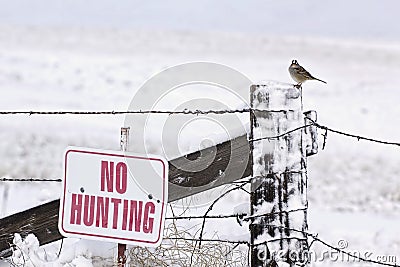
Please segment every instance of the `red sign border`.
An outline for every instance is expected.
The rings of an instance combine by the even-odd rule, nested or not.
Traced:
[[[159,231],[158,236],[156,241],[141,240],[137,239],[124,238],[94,234],[84,233],[78,232],[68,231],[64,229],[64,219],[66,188],[67,166],[67,157],[70,152],[74,152],[88,154],[92,154],[108,156],[113,156],[125,158],[132,158],[146,160],[152,160],[161,162],[163,166],[163,191],[162,204],[163,202],[161,213],[162,215],[164,211],[165,193],[166,167],[164,161],[160,159],[156,158],[148,158],[139,156],[135,156],[116,154],[100,152],[89,151],[81,150],[74,148],[75,149],[70,149],[65,152],[64,167],[64,184],[63,201],[62,210],[61,227],[64,233],[76,235],[81,235],[109,239],[116,240],[131,241],[141,243],[155,244],[159,242],[161,237],[162,227],[163,222],[164,218],[161,216]]]

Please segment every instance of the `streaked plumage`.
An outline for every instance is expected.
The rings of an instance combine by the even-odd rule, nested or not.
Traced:
[[[297,60],[292,60],[292,62],[290,66],[289,67],[289,72],[292,78],[299,84],[296,85],[301,86],[302,83],[308,80],[316,80],[321,82],[326,83],[326,82],[317,78],[316,78],[313,76],[306,70],[301,66],[298,64]]]

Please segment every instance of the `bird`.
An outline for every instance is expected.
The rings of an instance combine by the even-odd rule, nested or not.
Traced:
[[[308,80],[316,80],[322,82],[326,84],[326,82],[317,78],[316,78],[313,76],[298,63],[297,60],[292,60],[292,62],[288,69],[291,76],[293,80],[297,82],[296,88],[297,87],[301,87],[302,83],[303,83]]]

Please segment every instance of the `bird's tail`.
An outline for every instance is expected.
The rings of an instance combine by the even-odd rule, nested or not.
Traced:
[[[314,81],[315,80],[325,83],[326,84],[328,83],[324,81],[314,77]]]

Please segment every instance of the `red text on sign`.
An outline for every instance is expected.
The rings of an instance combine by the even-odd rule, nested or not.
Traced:
[[[114,188],[114,181],[115,183],[115,189],[118,193],[122,194],[126,192],[127,188],[127,167],[126,163],[122,162],[115,163],[111,161],[101,161],[101,183],[100,187],[101,191],[113,192]]]
[[[80,225],[101,227],[102,228],[119,229],[138,232],[149,233],[153,233],[154,219],[152,216],[155,212],[156,208],[154,202],[145,202],[141,201],[106,197],[77,194],[72,194],[71,209],[70,224],[75,224]]]

